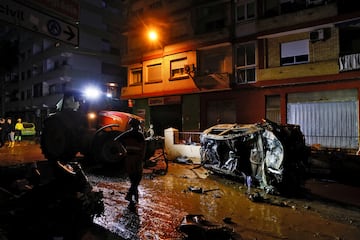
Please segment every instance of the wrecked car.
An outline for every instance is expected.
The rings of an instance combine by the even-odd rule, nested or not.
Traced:
[[[301,186],[304,181],[309,149],[305,144],[305,138],[298,125],[288,124],[281,125],[268,120],[263,120],[262,122],[251,124],[219,124],[211,127],[202,132],[200,139],[200,149],[201,163],[204,168],[210,170],[215,173],[241,180],[248,186],[248,189],[252,186],[263,189],[267,192],[273,194],[280,194],[294,190]]]

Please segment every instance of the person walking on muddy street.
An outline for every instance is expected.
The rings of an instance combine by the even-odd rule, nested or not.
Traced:
[[[15,141],[20,142],[21,142],[22,138],[22,130],[24,129],[21,118],[19,118],[18,117],[17,122],[15,125]]]
[[[142,178],[143,165],[145,158],[146,145],[145,138],[143,132],[141,132],[140,127],[141,124],[139,120],[133,118],[129,120],[130,129],[121,134],[115,138],[115,141],[120,141],[126,150],[125,163],[125,169],[129,177],[131,185],[125,198],[127,200],[131,203],[137,203],[139,195],[138,192],[138,187]]]
[[[5,121],[5,119],[4,118],[0,118],[0,148],[4,146],[5,145],[6,137]]]
[[[12,148],[13,146],[14,148],[15,140],[14,138],[15,134],[15,127],[14,123],[13,123],[11,118],[7,118],[5,126],[5,130],[8,137],[9,142],[8,147]]]

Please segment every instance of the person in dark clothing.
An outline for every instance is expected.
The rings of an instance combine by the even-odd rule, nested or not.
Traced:
[[[0,118],[0,147],[3,147],[5,145],[7,133],[6,134],[5,124],[5,120],[4,118]]]
[[[120,141],[126,150],[125,165],[126,171],[129,177],[131,185],[125,199],[132,203],[137,202],[139,196],[138,191],[138,187],[142,178],[143,165],[145,158],[145,152],[146,148],[145,143],[146,145],[144,134],[140,130],[140,121],[134,118],[129,120],[129,125],[132,127],[127,131],[126,131],[115,138],[115,141]]]
[[[14,148],[15,140],[14,138],[15,134],[15,124],[13,123],[11,118],[7,118],[5,125],[5,130],[8,137],[9,143],[8,147],[12,148],[13,146]]]

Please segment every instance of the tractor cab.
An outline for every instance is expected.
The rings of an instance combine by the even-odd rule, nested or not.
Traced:
[[[99,94],[95,92],[91,93],[85,93],[77,91],[69,91],[64,93],[63,97],[56,105],[56,112],[75,112],[83,117],[87,122],[88,128],[97,129],[101,128],[105,126],[112,126],[104,130],[109,130],[122,132],[129,129],[128,123],[131,118],[137,118],[141,123],[142,131],[144,127],[144,119],[136,115],[125,112],[126,108],[121,100],[117,98],[109,97],[104,94]]]
[[[86,114],[90,112],[96,112],[108,110],[109,111],[125,111],[127,110],[123,103],[119,98],[109,97],[103,94],[88,94],[77,91],[67,91],[59,101],[56,105],[56,111],[78,111]]]

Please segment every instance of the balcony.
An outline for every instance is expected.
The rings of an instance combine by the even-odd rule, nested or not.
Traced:
[[[346,55],[339,57],[339,71],[342,72],[356,70],[360,69],[360,53],[356,53],[354,54]]]
[[[211,74],[195,76],[194,81],[197,87],[202,91],[206,91],[223,90],[230,89],[230,74],[228,73],[211,73]]]
[[[292,30],[293,26],[298,25],[303,27],[307,27],[307,25],[311,25],[311,23],[324,19],[338,16],[338,11],[337,6],[335,2],[332,2],[326,5],[317,6],[309,8],[298,9],[297,11],[291,12],[286,12],[282,14],[277,14],[273,16],[269,17],[260,18],[257,22],[251,22],[237,25],[237,36],[243,36],[242,28],[244,28],[246,24],[250,24],[253,26],[247,26],[248,32],[253,28],[250,27],[255,27],[256,31],[265,34],[270,34],[276,32],[280,28],[282,32],[285,29]]]

